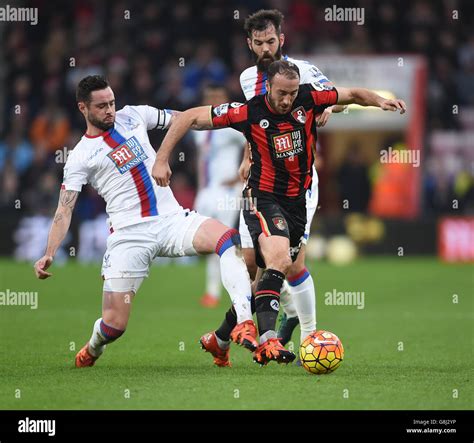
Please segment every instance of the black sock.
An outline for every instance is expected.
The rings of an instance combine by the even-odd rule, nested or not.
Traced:
[[[279,312],[279,298],[281,289],[285,276],[282,272],[271,269],[266,269],[264,272],[257,286],[257,289],[255,294],[256,300],[256,311],[259,334],[261,336],[270,330],[275,330],[277,317]]]
[[[225,318],[221,325],[215,332],[218,338],[224,341],[229,341],[231,332],[235,327],[237,323],[237,316],[233,305],[226,313]],[[256,309],[255,306],[255,297],[256,296],[252,295],[251,302],[251,309],[253,315]]]

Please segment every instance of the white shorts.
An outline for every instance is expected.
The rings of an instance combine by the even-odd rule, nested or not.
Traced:
[[[218,220],[228,227],[234,227],[238,217],[239,201],[239,188],[219,187],[207,187],[200,190],[196,196],[195,205],[196,210],[201,214],[211,217]]]
[[[307,190],[306,195],[306,201],[307,221],[303,238],[302,243],[306,244],[309,237],[312,221],[316,211],[318,204],[318,177],[315,170],[313,170],[313,179],[311,188]],[[241,239],[242,248],[254,248],[253,243],[247,226],[244,219],[243,215],[243,211],[241,209],[240,213],[239,226],[239,231]]]
[[[156,219],[115,230],[107,239],[107,249],[104,255],[102,267],[102,275],[104,279],[147,277],[152,260],[156,257],[177,257],[198,255],[193,246],[193,239],[199,227],[208,217],[203,216],[194,211],[182,210],[176,213],[160,216]]]

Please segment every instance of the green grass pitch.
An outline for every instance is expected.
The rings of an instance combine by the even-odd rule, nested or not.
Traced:
[[[153,267],[134,302],[127,332],[115,343],[111,344],[93,368],[74,369],[74,354],[89,338],[93,323],[100,315],[102,283],[98,266],[82,266],[76,263],[52,267],[53,277],[46,281],[35,280],[31,265],[0,261],[0,291],[37,291],[39,303],[36,311],[24,306],[0,306],[0,409],[346,409],[471,409],[473,405],[472,377],[473,357],[473,267],[468,265],[445,265],[432,258],[378,258],[360,260],[346,267],[335,267],[325,263],[311,263],[311,270],[317,286],[318,328],[335,332],[341,339],[345,349],[345,359],[338,370],[329,375],[317,376],[306,373],[301,367],[272,364],[262,368],[253,363],[250,352],[233,345],[231,349],[232,368],[213,367],[211,356],[200,349],[197,341],[201,335],[218,326],[228,305],[227,295],[219,308],[212,310],[202,308],[198,302],[204,287],[204,263],[184,267],[175,265]],[[365,307],[325,305],[326,293],[334,291],[364,291]],[[292,338],[298,342],[298,329]]]

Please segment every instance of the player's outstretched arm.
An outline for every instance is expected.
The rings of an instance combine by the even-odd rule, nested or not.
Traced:
[[[378,107],[384,110],[393,111],[399,110],[402,115],[406,110],[406,105],[404,101],[400,99],[385,99],[372,91],[364,88],[344,88],[340,87],[337,88],[338,96],[338,100],[337,104],[350,104],[354,103],[363,106],[373,106]]]
[[[190,109],[180,113],[175,119],[171,125],[158,151],[152,171],[152,176],[159,186],[168,186],[172,172],[169,166],[169,158],[176,145],[190,128],[195,129],[212,129],[211,106],[203,106]]]
[[[75,206],[79,192],[70,190],[61,189],[59,199],[58,205],[49,234],[45,255],[35,263],[34,268],[37,278],[41,279],[45,279],[53,275],[46,271],[52,263],[55,255],[66,235],[70,226],[73,210]]]

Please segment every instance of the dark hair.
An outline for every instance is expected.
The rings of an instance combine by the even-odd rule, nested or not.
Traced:
[[[284,19],[284,15],[279,11],[275,9],[271,10],[266,10],[262,9],[247,17],[244,24],[244,28],[250,39],[252,36],[252,32],[256,30],[257,31],[261,31],[265,30],[268,26],[273,24],[278,35],[281,33],[281,25]]]
[[[108,88],[109,84],[105,77],[101,75],[91,75],[82,79],[79,83],[76,89],[76,98],[77,102],[90,102],[91,92]]]
[[[267,73],[267,78],[270,84],[276,74],[282,75],[289,79],[293,79],[300,78],[300,72],[298,67],[293,63],[286,60],[278,60],[271,63],[268,68]]]

